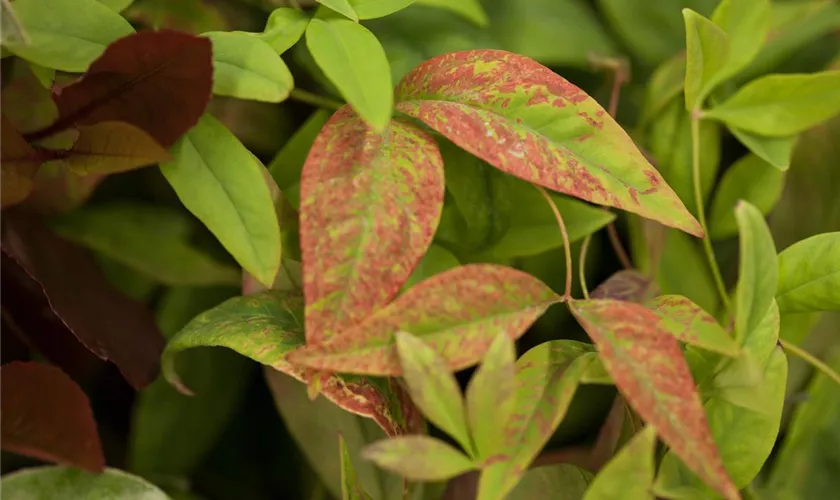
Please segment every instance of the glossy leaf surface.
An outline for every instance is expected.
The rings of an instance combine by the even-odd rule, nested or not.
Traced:
[[[394,438],[377,442],[365,448],[362,457],[375,463],[381,468],[395,472],[411,480],[420,481],[438,481],[448,479],[474,468],[474,464],[463,454],[449,445],[439,440],[426,436],[414,435]]]
[[[761,212],[754,206],[742,201],[736,207],[735,212],[740,234],[739,244],[740,254],[739,280],[736,288],[735,315],[735,337],[740,343],[762,321],[775,296],[778,282],[778,269],[775,256],[775,245],[772,236]]]
[[[93,474],[71,467],[35,467],[21,470],[3,477],[0,482],[5,500],[29,500],[35,498],[46,500],[57,500],[67,498],[84,498],[90,500],[108,500],[116,498],[123,500],[170,500],[170,497],[156,486],[146,480],[117,469],[109,468],[100,474]]]
[[[516,352],[514,343],[507,335],[499,334],[486,352],[479,368],[473,373],[466,391],[466,409],[470,432],[479,458],[488,459],[496,453],[502,452],[504,445],[503,431],[513,410],[516,396],[515,369]]]
[[[654,454],[656,441],[656,433],[654,427],[648,426],[633,437],[599,472],[595,477],[587,491],[584,500],[609,500],[617,498],[654,499],[651,489],[654,480],[655,468]]]
[[[819,234],[796,243],[783,251],[778,255],[779,267],[779,282],[776,298],[781,312],[786,313],[799,312],[840,310],[840,232]]]
[[[235,32],[214,32],[203,34],[213,43],[213,94],[269,102],[280,102],[286,99],[294,85],[293,78],[288,68],[271,45],[264,41],[247,33]]]

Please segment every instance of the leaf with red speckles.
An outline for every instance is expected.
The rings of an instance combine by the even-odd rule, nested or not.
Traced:
[[[724,330],[711,315],[687,298],[679,295],[664,295],[651,300],[646,305],[662,318],[658,325],[682,342],[699,347],[709,351],[729,356],[736,357],[740,355],[740,347],[733,337]]]
[[[728,499],[740,498],[738,491],[724,469],[721,458],[712,437],[702,403],[690,371],[675,337],[658,325],[659,317],[649,309],[633,303],[603,299],[569,302],[570,310],[598,347],[600,358],[619,390],[638,413],[655,428],[660,437],[687,466]]]
[[[630,138],[596,101],[575,86],[545,67],[526,57],[499,50],[477,50],[450,53],[426,61],[407,75],[397,88],[397,110],[419,119],[466,150],[504,171],[536,184],[598,204],[621,208],[699,236],[704,235],[701,227],[660,175],[648,162]]]
[[[394,347],[394,336],[397,331],[406,331],[421,338],[442,356],[451,370],[463,369],[478,362],[501,330],[514,339],[518,338],[549,306],[562,300],[559,296],[537,279],[523,272],[507,267],[487,264],[473,264],[455,268],[427,279],[410,289],[386,307],[379,310],[357,327],[323,344],[311,344],[289,356],[292,363],[320,370],[377,375],[401,376],[403,372]]]
[[[634,270],[622,270],[617,272],[597,287],[591,294],[591,298],[596,299],[612,299],[639,303],[643,303],[650,299],[658,293],[658,287],[656,283],[646,276],[638,271]]]
[[[190,392],[180,380],[175,368],[175,356],[182,351],[198,347],[226,347],[306,383],[310,382],[313,372],[290,364],[286,359],[289,353],[304,346],[303,319],[303,298],[296,292],[271,290],[250,296],[233,298],[196,317],[170,340],[161,357],[163,374],[168,381],[183,392]],[[348,411],[375,420],[389,436],[422,429],[422,421],[405,393],[392,381],[377,381],[360,377],[330,375],[321,380],[323,394],[331,401]]]
[[[375,463],[380,467],[397,473],[409,479],[417,481],[442,481],[456,476],[476,467],[470,459],[446,443],[428,436],[416,435],[383,440],[370,445],[363,450],[363,457]]]
[[[87,397],[75,382],[59,369],[49,364],[33,362],[12,362],[0,368],[0,376],[3,418],[0,427],[0,441],[4,450],[43,460],[82,468],[94,472],[102,472],[105,462],[95,421]]]
[[[143,31],[122,38],[111,44],[90,67],[82,79],[63,89],[56,97],[61,116],[52,126],[30,134],[29,139],[45,137],[74,125],[90,125],[105,121],[119,121],[128,123],[145,131],[164,147],[170,147],[199,120],[211,97],[212,73],[211,43],[209,39],[169,30]]]
[[[309,344],[324,342],[337,333],[354,327],[371,313],[392,300],[430,245],[441,214],[444,192],[443,166],[437,145],[430,135],[405,122],[392,121],[384,135],[377,134],[346,105],[333,115],[314,142],[301,174],[300,233],[306,303],[306,337]]]

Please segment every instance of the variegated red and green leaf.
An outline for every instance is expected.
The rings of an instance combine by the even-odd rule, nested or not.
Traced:
[[[288,356],[290,362],[318,370],[373,375],[402,376],[402,369],[395,349],[394,336],[397,331],[404,331],[419,337],[441,355],[450,370],[463,369],[478,362],[499,332],[504,332],[513,339],[518,338],[549,306],[563,300],[542,282],[528,274],[508,267],[488,264],[472,264],[458,267],[436,275],[417,284],[384,308],[380,309],[359,326],[323,344],[310,344]]]
[[[174,364],[176,355],[183,350],[198,347],[226,347],[308,384],[315,375],[312,371],[292,365],[286,359],[289,354],[304,345],[303,316],[303,298],[297,293],[271,290],[250,296],[233,298],[196,317],[170,340],[162,355],[162,370],[167,380],[183,392],[190,393],[178,376]],[[375,380],[359,377],[332,375],[317,375],[322,377],[321,392],[331,401],[348,411],[375,420],[389,436],[415,432],[423,428],[422,418],[405,392],[394,380]]]
[[[437,146],[431,136],[412,125],[394,119],[382,135],[376,133],[346,105],[337,111],[326,124],[312,146],[301,175],[300,242],[302,252],[306,309],[305,319],[307,344],[324,342],[338,332],[348,330],[393,298],[429,247],[438,224],[443,204],[444,188],[443,163]]]
[[[660,326],[682,342],[702,348],[709,351],[733,357],[740,356],[740,347],[733,337],[724,330],[711,315],[689,299],[679,295],[667,295],[657,297],[647,302],[647,306],[661,317]]]
[[[539,185],[598,204],[624,209],[698,236],[703,236],[703,230],[658,172],[645,158],[625,132],[597,102],[577,87],[545,67],[526,57],[499,50],[475,50],[450,53],[428,60],[406,75],[396,90],[397,110],[419,119],[464,149],[502,170]]]
[[[619,390],[642,418],[655,428],[660,437],[685,464],[729,500],[740,498],[738,491],[727,474],[711,434],[705,412],[695,384],[676,337],[661,327],[659,315],[643,306],[629,302],[602,299],[583,301],[569,301],[569,308],[597,346],[603,363]]]

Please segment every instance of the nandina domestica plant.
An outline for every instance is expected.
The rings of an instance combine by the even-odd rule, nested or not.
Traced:
[[[825,0],[626,1],[542,0],[3,0],[2,5],[2,393],[3,494],[10,498],[110,498],[574,499],[829,498],[837,491],[836,450],[824,444],[840,438],[840,362],[835,328],[840,324],[840,180],[836,172],[840,136],[840,4]]]

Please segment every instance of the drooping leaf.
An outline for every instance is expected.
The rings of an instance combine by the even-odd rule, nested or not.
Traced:
[[[416,3],[449,10],[456,13],[479,26],[486,26],[489,22],[487,14],[484,9],[481,0],[416,0]]]
[[[385,136],[378,135],[346,105],[331,118],[315,141],[303,169],[301,187],[300,242],[304,265],[304,287],[307,305],[306,316],[306,340],[311,344],[326,340],[344,329],[350,329],[376,309],[390,301],[408,277],[430,244],[440,216],[444,187],[442,162],[436,144],[428,134],[407,123],[392,121]]]
[[[65,166],[78,175],[85,175],[97,173],[118,173],[171,160],[170,154],[142,129],[124,122],[108,121],[78,128],[80,134],[66,157],[61,160]]]
[[[653,298],[657,294],[658,290],[656,283],[646,276],[639,272],[634,270],[621,270],[611,276],[592,291],[591,298],[596,299],[610,299],[640,303],[644,303]]]
[[[16,55],[43,66],[69,72],[81,73],[105,51],[107,46],[116,40],[134,32],[130,24],[118,14],[96,0],[15,0],[14,6],[19,22],[29,35],[28,44],[21,41],[13,43],[4,42],[4,47]]]
[[[63,89],[56,99],[60,112],[60,119],[48,129],[58,131],[73,125],[90,125],[105,121],[122,121],[142,129],[165,147],[170,147],[199,120],[209,100],[212,82],[211,48],[209,40],[179,32],[164,30],[160,31],[144,31],[122,38],[108,46],[107,50],[90,66],[83,79]],[[80,14],[75,12],[67,16],[77,18]],[[37,132],[32,136],[42,135]]]
[[[716,191],[709,216],[709,233],[712,238],[717,239],[725,238],[738,233],[738,228],[735,218],[735,208],[739,200],[745,200],[754,206],[763,214],[767,214],[772,210],[782,193],[785,177],[784,172],[774,167],[755,155],[747,155],[732,165],[725,173]]]
[[[301,174],[305,161],[314,142],[324,125],[330,117],[330,113],[325,110],[318,110],[310,116],[271,161],[267,168],[285,197],[295,210],[299,209],[300,203],[300,188]]]
[[[756,155],[773,166],[783,171],[787,170],[789,167],[793,150],[796,143],[797,136],[773,137],[763,136],[751,133],[732,126],[727,126],[731,133],[745,146]]]
[[[359,481],[357,476],[343,436],[339,433],[339,453],[341,458],[342,494],[342,500],[372,500],[372,496],[368,495]]]
[[[708,351],[730,356],[737,357],[740,353],[740,346],[717,322],[710,314],[686,298],[678,295],[666,295],[657,297],[646,304],[650,309],[662,318],[658,325],[679,340],[687,344],[703,348]]]
[[[397,350],[405,382],[412,400],[430,421],[456,439],[471,455],[475,454],[470,434],[464,402],[456,379],[449,371],[444,360],[430,347],[417,337],[405,332],[397,332],[395,337]]]
[[[413,435],[382,440],[370,445],[363,450],[363,457],[377,464],[381,468],[392,471],[414,481],[439,481],[451,478],[474,468],[475,466],[468,457],[444,442],[427,436]]]
[[[749,132],[774,137],[781,137],[793,135],[803,131],[840,113],[840,94],[837,90],[840,85],[840,71],[825,71],[811,74],[770,75],[753,81],[741,88],[731,97],[720,104],[703,113],[705,117],[716,119]]]
[[[516,350],[513,342],[506,334],[499,334],[488,349],[480,365],[471,378],[466,393],[466,409],[470,432],[476,448],[478,458],[486,460],[494,455],[503,451],[504,444],[504,436],[503,432],[513,411],[516,396],[515,373]]]
[[[353,8],[349,0],[316,0],[317,2],[334,11],[337,12],[354,21],[358,21],[359,19],[358,15]]]
[[[569,464],[556,464],[558,465],[545,466],[529,469],[508,496],[508,500],[530,500],[540,498],[555,498],[559,500],[581,500],[584,496],[586,490],[592,479],[592,473]]]
[[[213,47],[213,94],[267,102],[280,102],[286,99],[294,85],[293,78],[288,68],[271,45],[259,38],[243,32],[210,32],[203,35],[211,40]]]
[[[655,464],[654,455],[656,439],[655,427],[649,425],[640,432],[617,453],[595,477],[587,491],[584,500],[609,500],[617,498],[653,499],[652,487],[655,473]]]
[[[34,184],[33,180],[40,165],[47,160],[46,156],[33,148],[7,118],[4,113],[0,127],[2,133],[0,155],[0,184],[2,191],[0,198],[3,208],[19,203],[28,197]]]
[[[0,371],[3,416],[0,434],[2,449],[37,459],[81,468],[93,472],[101,472],[106,465],[96,424],[87,396],[75,382],[58,368],[45,363],[31,362],[13,362],[4,365]],[[4,484],[4,498],[6,493]]]
[[[36,218],[26,213],[4,212],[2,228],[3,252],[13,258],[35,281],[32,286],[40,286],[52,309],[83,344],[100,358],[113,361],[131,386],[140,389],[155,379],[158,373],[160,353],[163,347],[163,339],[146,307],[116,291],[107,281],[99,267],[86,251],[54,235]]]
[[[301,11],[293,8],[282,7],[273,10],[268,19],[262,34],[258,35],[261,39],[273,48],[275,52],[279,55],[285,52],[298,42],[303,35],[309,22],[309,17]]]
[[[699,235],[703,232],[676,196],[638,150],[626,134],[593,99],[559,76],[532,60],[503,51],[480,50],[451,53],[426,61],[406,76],[397,88],[397,110],[419,119],[464,149],[502,170],[528,181],[599,204],[619,207]]]
[[[306,44],[317,64],[357,113],[377,132],[383,132],[390,120],[393,104],[392,82],[388,62],[381,44],[366,27],[348,20],[331,18],[325,19],[312,19],[306,29]]]
[[[730,49],[730,43],[729,36],[716,24],[690,9],[683,9],[683,15],[685,23],[686,41],[685,104],[686,108],[690,113],[701,108],[704,100],[708,95],[726,77],[724,70],[729,59]]]
[[[201,220],[239,263],[262,283],[271,285],[279,269],[281,253],[280,232],[272,199],[264,177],[264,167],[224,126],[207,114],[171,150],[174,161],[159,165],[160,169],[186,208]]]
[[[168,496],[156,486],[139,477],[111,467],[100,474],[93,474],[76,468],[49,466],[23,469],[11,474],[5,475],[0,482],[4,499],[13,500],[76,498],[84,498],[90,500],[104,500],[116,498],[123,500],[171,500]]]
[[[741,342],[754,330],[764,317],[776,294],[778,279],[778,267],[776,263],[774,240],[761,213],[755,206],[741,200],[734,210],[740,235],[739,241],[740,257],[739,277],[736,289],[735,312],[735,339]]]
[[[748,1],[724,0],[717,6],[710,19],[728,35],[729,49],[726,62],[720,71],[722,79],[728,78],[734,75],[753,60],[763,45],[770,26],[771,10],[771,2],[767,0],[752,0]]]
[[[778,255],[779,275],[778,288],[776,292],[776,299],[782,313],[840,310],[840,232],[819,234],[796,243],[785,249]]]
[[[540,281],[523,272],[505,267],[486,264],[474,264],[458,267],[432,277],[414,286],[387,306],[379,310],[358,326],[323,344],[311,344],[291,355],[292,362],[320,370],[354,373],[399,376],[402,372],[394,345],[394,336],[397,331],[406,331],[418,336],[444,358],[450,370],[459,370],[478,362],[501,330],[515,340],[551,305],[562,299]]]
[[[676,338],[658,325],[657,314],[644,307],[632,303],[603,300],[575,301],[569,303],[572,312],[598,347],[603,363],[619,390],[633,407],[657,432],[661,438],[688,466],[728,499],[739,498],[738,491],[727,475],[713,441],[699,395]]]

